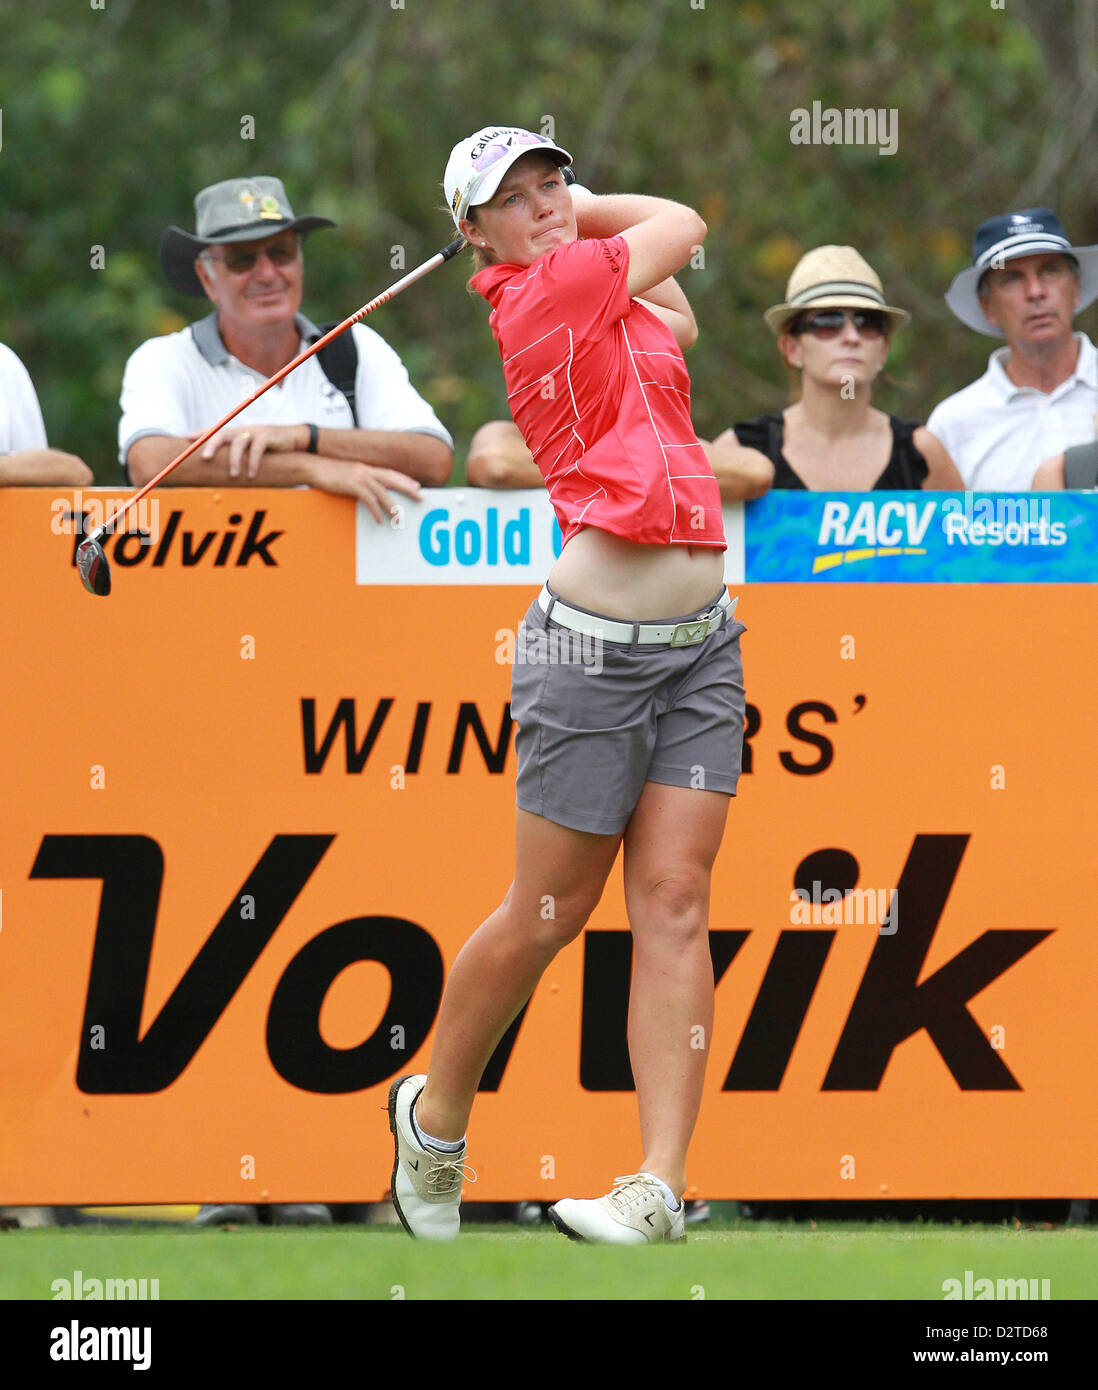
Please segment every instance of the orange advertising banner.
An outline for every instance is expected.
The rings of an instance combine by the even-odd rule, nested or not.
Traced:
[[[391,1078],[427,1067],[444,974],[466,937],[500,901],[511,879],[515,759],[506,650],[537,585],[462,573],[461,556],[521,555],[522,518],[483,531],[450,529],[449,571],[425,583],[364,581],[373,524],[342,499],[304,491],[164,490],[144,533],[111,539],[112,596],[88,596],[73,569],[72,492],[0,491],[3,789],[0,817],[0,1205],[381,1199],[393,1164],[385,1108]],[[711,918],[717,1012],[687,1194],[716,1199],[1074,1197],[1098,1190],[1098,1119],[1091,1054],[1098,941],[1087,905],[1096,900],[1094,682],[1095,586],[738,584],[749,710],[744,773],[715,871]],[[584,934],[554,961],[486,1073],[469,1136],[478,1200],[536,1199],[600,1193],[642,1156],[625,1037],[631,945],[618,871]]]

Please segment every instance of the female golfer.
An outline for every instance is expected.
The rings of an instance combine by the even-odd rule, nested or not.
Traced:
[[[782,412],[738,423],[709,445],[709,456],[725,495],[757,496],[772,488],[820,490],[965,489],[959,474],[943,444],[922,425],[885,414],[871,405],[873,383],[885,364],[892,333],[910,320],[908,312],[887,305],[879,277],[853,247],[824,245],[807,253],[792,271],[784,302],[764,312],[797,391],[797,400]],[[736,481],[752,480],[755,485],[736,489]]]
[[[504,901],[471,936],[452,966],[441,1002],[429,1075],[403,1077],[390,1088],[389,1108],[396,1153],[391,1192],[403,1225],[415,1236],[448,1240],[458,1233],[467,1123],[480,1077],[494,1049],[557,952],[582,932],[623,844],[625,894],[634,947],[627,1039],[639,1106],[643,1161],[604,1198],[560,1201],[549,1212],[558,1229],[578,1239],[635,1244],[683,1238],[686,1154],[698,1112],[713,1014],[713,978],[708,941],[710,875],[740,771],[744,702],[738,624],[722,581],[725,543],[717,484],[690,424],[689,382],[681,350],[697,336],[693,315],[672,275],[688,262],[707,232],[696,212],[664,199],[628,195],[597,197],[564,181],[569,153],[544,138],[516,128],[487,128],[454,147],[444,182],[454,220],[483,265],[470,283],[490,304],[512,412],[545,479],[565,545],[519,633],[529,652],[513,669],[512,711],[519,726],[515,872]]]

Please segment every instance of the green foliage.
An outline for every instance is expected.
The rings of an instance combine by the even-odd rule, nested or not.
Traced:
[[[1013,8],[942,0],[839,0],[833,4],[655,0],[540,0],[520,7],[497,0],[350,0],[324,7],[300,0],[268,0],[262,8],[223,0],[193,7],[127,0],[43,0],[33,8],[2,0],[0,222],[4,314],[0,334],[26,361],[40,393],[51,443],[86,457],[102,483],[116,482],[117,396],[126,357],[143,340],[201,316],[204,304],[174,295],[159,276],[157,240],[168,223],[193,227],[193,195],[201,186],[235,174],[272,173],[283,177],[296,210],[330,214],[341,226],[309,241],[305,309],[316,320],[345,316],[396,278],[389,259],[399,245],[410,268],[450,238],[440,179],[451,144],[488,120],[553,127],[592,189],[658,192],[698,206],[710,226],[704,268],[682,272],[703,333],[690,358],[697,427],[704,437],[786,399],[788,386],[760,311],[782,298],[787,274],[802,251],[828,241],[857,245],[881,274],[889,300],[912,310],[916,321],[898,337],[881,406],[915,418],[980,372],[993,343],[968,332],[947,313],[941,294],[964,263],[975,223],[1010,206],[1034,178],[1063,81]],[[483,303],[464,292],[471,266],[463,260],[380,312],[371,324],[393,344],[457,438],[459,466],[476,425],[507,413],[502,378]],[[865,147],[792,145],[789,114],[816,99],[825,106],[897,109],[899,145],[893,157]],[[1098,239],[1096,195],[1067,159],[1038,189],[1080,243]],[[104,247],[104,268],[92,269],[93,246]]]

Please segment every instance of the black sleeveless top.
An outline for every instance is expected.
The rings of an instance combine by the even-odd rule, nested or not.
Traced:
[[[925,458],[914,445],[913,436],[920,423],[888,416],[894,438],[891,455],[883,471],[870,490],[920,490],[929,470]],[[741,446],[758,450],[771,460],[775,468],[774,489],[806,489],[806,485],[794,471],[783,455],[784,418],[780,413],[737,423],[732,427]]]

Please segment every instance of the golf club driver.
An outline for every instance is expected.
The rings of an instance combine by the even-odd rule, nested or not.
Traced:
[[[102,542],[122,517],[181,463],[193,454],[259,397],[338,336],[413,283],[457,254],[466,245],[464,237],[458,237],[386,290],[329,331],[269,379],[253,394],[193,442],[80,543],[76,553],[76,565],[83,585],[92,595],[105,596],[111,592],[110,569]]]

